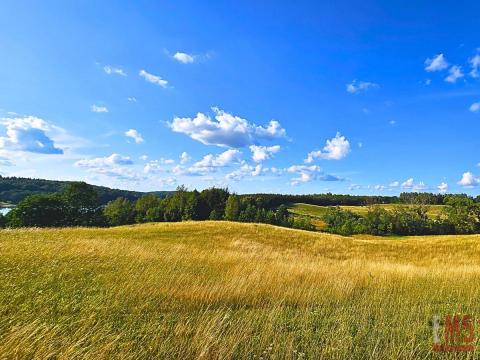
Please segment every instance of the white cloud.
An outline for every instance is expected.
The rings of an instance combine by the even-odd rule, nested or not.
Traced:
[[[144,161],[148,160],[148,156],[146,155],[142,155],[138,158],[143,161]]]
[[[469,60],[472,70],[471,69],[470,76],[476,78],[480,77],[480,72],[479,74],[480,66],[480,54],[477,54]]]
[[[184,164],[191,160],[191,158],[187,152],[182,152],[182,154],[180,156],[180,164]]]
[[[247,164],[244,164],[238,169],[226,175],[225,177],[227,180],[238,181],[244,179],[248,177],[256,177],[261,175],[262,171],[263,168],[261,164],[257,164],[256,166],[252,166]]]
[[[144,167],[144,173],[149,174],[164,172],[166,171],[161,165],[159,161],[155,160],[147,163]]]
[[[125,136],[130,138],[134,139],[135,143],[138,144],[139,144],[145,141],[144,140],[142,136],[137,130],[133,129],[129,129],[129,130],[125,132]]]
[[[480,110],[480,102],[476,102],[472,104],[469,108],[470,111],[473,112],[479,112]]]
[[[0,125],[4,126],[6,130],[6,137],[0,137],[0,150],[6,150],[21,151],[42,154],[63,154],[63,149],[57,147],[49,134],[55,130],[63,131],[63,129],[56,127],[37,117],[32,116],[11,118],[4,118],[0,119]]]
[[[480,177],[476,176],[470,172],[465,172],[462,176],[461,180],[459,181],[458,182],[459,185],[466,187],[471,187],[478,186],[480,183]]]
[[[174,59],[184,64],[192,63],[195,61],[195,57],[192,55],[186,53],[180,52],[178,52],[173,55],[173,57]]]
[[[166,88],[168,85],[168,81],[164,79],[163,80],[160,76],[154,75],[142,69],[142,70],[139,71],[139,76],[143,77],[146,81],[160,86],[164,88]]]
[[[271,158],[274,154],[281,150],[279,145],[269,146],[270,147],[265,146],[262,146],[252,145],[248,148],[250,149],[252,153],[252,157],[253,161],[257,162],[261,162]]]
[[[374,88],[378,88],[379,86],[378,84],[370,82],[361,81],[353,80],[351,83],[346,85],[346,88],[347,92],[354,94]]]
[[[116,67],[108,65],[107,65],[103,68],[105,72],[105,73],[110,74],[108,75],[114,74],[122,76],[127,76],[123,69]]]
[[[408,179],[401,184],[401,187],[404,188],[413,188],[414,186],[414,179],[412,178],[410,178]]]
[[[438,191],[442,194],[446,193],[448,190],[448,184],[445,182],[440,183],[437,187]]]
[[[112,167],[116,166],[129,165],[133,164],[133,162],[129,157],[125,157],[120,155],[116,153],[114,153],[107,157],[99,157],[91,159],[83,159],[76,162],[74,166],[85,168],[95,168]]]
[[[107,157],[100,157],[89,159],[83,159],[78,161],[74,163],[74,166],[87,169],[90,172],[105,176],[112,177],[122,180],[137,180],[139,179],[136,173],[132,170],[125,167],[125,165],[132,165],[133,161],[129,157],[125,157],[115,153]]]
[[[327,140],[326,144],[322,150],[313,151],[308,154],[305,160],[306,163],[312,163],[316,157],[317,158],[328,160],[338,160],[342,159],[346,157],[350,151],[350,144],[348,140],[338,132],[335,137],[329,140]]]
[[[183,133],[204,144],[238,148],[256,143],[261,140],[271,140],[286,137],[286,131],[281,126],[279,122],[274,120],[270,121],[267,127],[258,126],[249,122],[245,119],[235,116],[217,108],[212,108],[215,114],[214,119],[202,113],[198,113],[195,118],[180,118],[176,117],[169,125],[174,132]]]
[[[319,166],[315,165],[308,166],[304,165],[292,165],[285,170],[289,173],[293,173],[298,174],[298,177],[291,179],[290,184],[293,186],[299,185],[301,183],[306,183],[314,180],[333,181],[342,181],[343,179],[333,175],[325,174]]]
[[[445,58],[443,54],[439,54],[431,58],[427,58],[425,61],[425,69],[427,72],[431,72],[440,71],[446,69],[449,65]]]
[[[226,167],[232,164],[240,162],[240,158],[241,152],[235,149],[229,149],[222,153],[217,155],[209,154],[205,155],[201,160],[196,162],[191,166],[187,168],[179,165],[172,170],[178,175],[205,175],[214,172],[219,168]]]
[[[395,181],[391,183],[388,185],[391,187],[398,187],[400,186],[400,182],[399,181]]]
[[[425,183],[421,181],[417,183],[415,183],[413,178],[408,179],[402,183],[400,185],[402,189],[417,191],[424,191],[428,189],[428,187]],[[395,183],[390,184],[390,187],[395,187],[391,185],[393,184],[398,184],[398,182],[393,182]]]
[[[134,97],[129,97],[126,99],[130,102],[137,102],[137,99]]]
[[[103,106],[98,106],[94,104],[94,105],[91,106],[90,109],[92,112],[101,113],[108,113],[109,111],[107,107]]]
[[[449,74],[445,79],[446,82],[454,83],[460,78],[464,77],[464,75],[460,66],[454,65],[449,70]]]

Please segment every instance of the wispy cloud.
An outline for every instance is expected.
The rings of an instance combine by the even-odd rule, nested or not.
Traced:
[[[441,53],[431,58],[427,58],[425,61],[425,70],[428,72],[433,72],[440,71],[446,69],[449,65],[445,58],[444,54]]]
[[[112,66],[111,65],[107,65],[103,67],[105,73],[109,74],[109,75],[113,74],[123,76],[127,76],[126,72],[121,68]]]
[[[346,91],[352,94],[354,94],[365,91],[369,90],[370,89],[377,88],[380,86],[377,84],[372,82],[362,81],[353,80],[352,82],[346,85]]]
[[[196,57],[193,55],[187,53],[181,52],[176,52],[173,56],[174,59],[184,64],[194,63]]]
[[[459,79],[463,77],[464,77],[464,75],[460,66],[454,65],[449,70],[449,74],[445,79],[446,82],[454,83]]]
[[[148,82],[155,84],[164,88],[166,88],[168,85],[168,81],[164,79],[163,80],[160,76],[149,73],[143,69],[139,71],[139,76],[140,76],[146,80]]]
[[[90,108],[91,111],[97,113],[108,113],[109,111],[107,107],[105,106],[101,106],[93,104]]]

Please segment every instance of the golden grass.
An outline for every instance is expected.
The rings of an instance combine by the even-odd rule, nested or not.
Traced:
[[[446,356],[431,353],[432,337],[428,322],[432,315],[453,313],[480,314],[480,236],[436,236],[381,239],[369,236],[347,237],[294,230],[266,225],[223,222],[187,222],[150,224],[104,229],[31,229],[0,231],[0,358],[43,359],[148,359],[244,359],[321,359],[414,359]],[[477,352],[466,355],[472,358],[478,356]]]

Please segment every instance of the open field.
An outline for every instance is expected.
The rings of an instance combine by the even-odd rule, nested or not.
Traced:
[[[325,212],[328,206],[320,206],[308,204],[300,203],[296,203],[289,206],[289,212],[296,215],[308,216],[312,218],[314,225],[316,225],[317,229],[323,229],[323,223],[320,219]],[[444,207],[443,205],[428,205],[427,208],[428,208],[427,215],[432,218],[437,218],[435,217],[440,216]],[[369,206],[341,206],[339,207],[345,210],[348,210],[361,215],[365,215],[368,211]],[[379,204],[378,206],[387,210],[392,210],[401,205],[397,204]]]
[[[429,321],[433,315],[460,314],[480,315],[480,236],[433,236],[398,238],[347,237],[253,224],[221,222],[187,222],[150,224],[104,229],[28,229],[0,231],[0,358],[121,359],[227,359],[231,358],[296,359],[332,358],[337,359],[385,358],[390,359],[444,358],[446,354],[432,354],[432,333]],[[459,355],[477,358],[478,352]]]

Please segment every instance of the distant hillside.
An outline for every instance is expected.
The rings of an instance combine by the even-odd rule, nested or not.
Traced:
[[[4,177],[0,176],[0,202],[11,203],[16,204],[29,195],[45,193],[53,193],[62,189],[69,181],[60,181],[14,177]],[[125,190],[113,189],[101,186],[94,186],[99,196],[100,203],[105,204],[119,197],[123,197],[134,201],[146,193],[142,192],[130,191]],[[159,191],[155,192],[151,192],[163,198],[174,192],[168,191]]]

